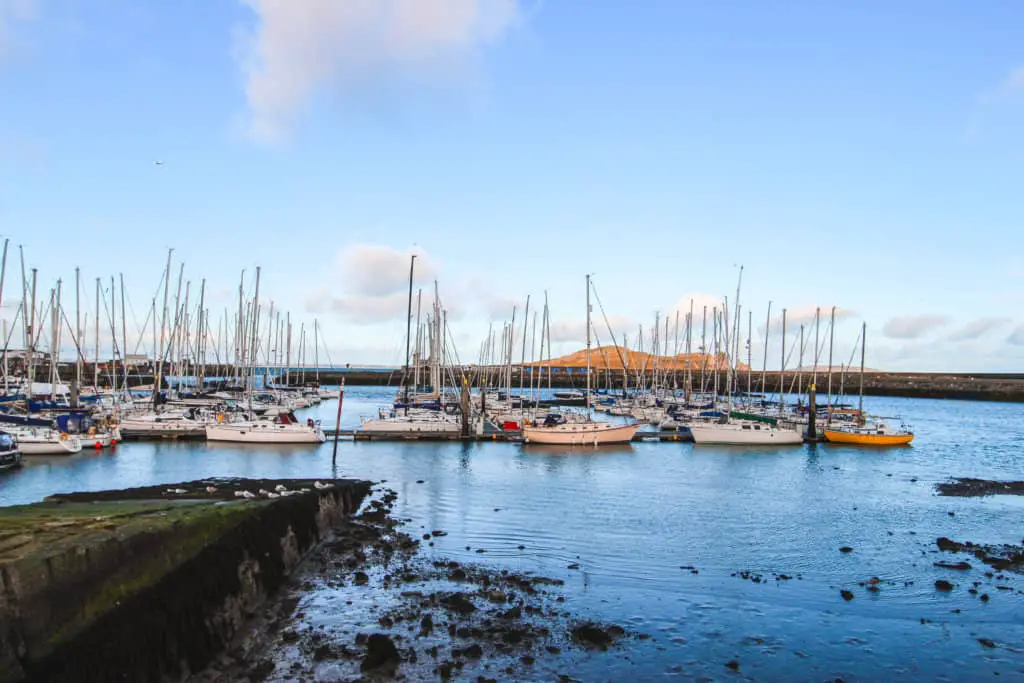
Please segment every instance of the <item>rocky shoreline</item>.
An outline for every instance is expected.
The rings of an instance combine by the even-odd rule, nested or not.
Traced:
[[[1002,481],[973,478],[955,478],[950,481],[937,484],[936,488],[940,495],[947,496],[970,497],[997,495],[1024,495],[1024,481]]]
[[[387,678],[425,678],[487,681],[533,679],[542,669],[546,677],[570,682],[570,674],[543,668],[547,665],[565,667],[573,652],[614,650],[624,641],[653,641],[650,635],[578,617],[566,609],[561,580],[424,556],[418,550],[446,532],[438,529],[416,540],[398,528],[401,522],[390,515],[397,494],[385,488],[335,538],[313,554],[294,581],[211,667],[190,679],[196,683],[225,683],[229,681],[344,680]]]

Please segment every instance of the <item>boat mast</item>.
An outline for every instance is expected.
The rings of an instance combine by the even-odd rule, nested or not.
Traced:
[[[526,302],[523,320],[523,331],[521,347],[522,347],[521,355],[520,372],[520,392],[519,396],[520,404],[520,415],[523,416],[525,411],[524,398],[525,362],[530,317],[529,319],[530,294],[528,294]]]
[[[122,321],[122,362],[124,373],[124,381],[122,387],[122,391],[127,393],[128,389],[128,381],[129,373],[127,361],[127,316],[125,303],[126,301],[123,273],[119,273],[119,282],[121,303]]]
[[[771,312],[772,302],[769,301],[767,310],[765,331],[763,356],[762,375],[762,381],[761,392],[763,397],[767,395],[766,390],[766,384],[767,362],[769,343]]]
[[[164,354],[164,347],[167,319],[167,309],[169,293],[169,287],[170,267],[173,250],[169,248],[164,278],[164,286],[163,307],[161,317],[159,351],[157,359],[156,373],[154,377],[153,392],[153,404],[154,410],[158,403],[159,391],[162,377]],[[98,368],[99,344],[98,319],[99,284],[99,279],[97,279],[97,300],[96,359]],[[96,382],[98,386],[98,369]]]
[[[782,346],[779,379],[779,415],[782,416],[784,411],[784,377],[786,354],[785,340],[786,330],[786,321],[787,309],[784,308],[782,312],[782,333],[781,348]]]
[[[748,337],[746,342],[748,362],[747,380],[747,396],[748,404],[752,405],[752,322],[753,312],[748,310]]]
[[[414,267],[416,254],[412,254],[410,260],[409,280],[407,314],[407,327],[406,342],[405,365],[402,378],[403,390],[404,395],[403,398],[404,414],[408,415],[409,392],[408,379],[410,359],[411,332],[412,312],[411,314]]]
[[[862,426],[865,422],[863,412],[863,400],[864,378],[865,357],[866,345],[866,322],[862,322],[861,347],[861,361],[859,385],[858,414],[858,421]]]
[[[834,337],[835,317],[836,307],[832,306],[831,312],[830,329],[829,352],[828,370],[829,374],[827,382],[827,386],[829,406],[826,422],[827,426],[831,424],[833,408],[832,385],[833,363],[833,349]]]
[[[686,330],[687,334],[686,347],[686,364],[687,376],[686,381],[687,385],[684,399],[684,403],[689,404],[692,391],[692,338],[693,316],[694,301],[691,297],[690,306],[690,310],[687,317]]]
[[[199,361],[199,375],[197,384],[200,391],[205,388],[205,371],[206,349],[207,336],[206,327],[208,325],[207,314],[205,310],[205,292],[206,278],[201,279],[199,310],[199,323],[197,333],[197,349],[196,353]]]
[[[258,359],[257,354],[259,319],[259,293],[260,287],[261,267],[257,265],[256,272],[255,289],[253,303],[253,313],[250,357],[251,367],[249,371],[250,380],[249,385],[248,399],[249,405],[249,420],[254,419],[252,408],[253,393],[255,386],[256,365]]]
[[[28,375],[28,386],[26,396],[26,412],[29,412],[30,405],[29,404],[33,390],[34,369],[35,361],[35,349],[37,337],[36,323],[36,308],[37,278],[38,270],[32,267],[31,292],[31,321],[29,325],[29,337],[30,341],[29,352]]]
[[[416,324],[417,335],[416,340],[416,344],[413,351],[413,387],[416,392],[420,384],[420,362],[422,357],[423,345],[423,332],[421,320],[422,292],[422,287],[417,291]]]
[[[80,299],[80,269],[76,266],[75,271],[76,297],[75,295],[76,319],[75,340],[76,352],[75,375],[75,380],[76,392],[81,390],[82,367],[81,340],[82,335],[81,322]],[[2,291],[2,276],[0,276],[0,291]],[[6,254],[6,244],[5,246],[5,256]]]
[[[60,313],[62,281],[58,278],[56,291],[51,290],[51,317],[53,325],[52,336],[51,361],[52,374],[51,383],[51,401],[55,401],[56,397],[57,383],[59,379],[58,365],[59,361],[60,331]]]
[[[587,419],[590,422],[590,403],[591,399],[590,394],[590,361],[591,341],[590,318],[591,309],[590,298],[590,276],[588,273],[586,276],[586,385],[585,404]]]

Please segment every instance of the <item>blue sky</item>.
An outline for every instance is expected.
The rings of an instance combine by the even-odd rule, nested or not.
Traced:
[[[584,273],[590,272],[620,337],[687,303],[734,296],[739,263],[745,266],[741,303],[762,329],[768,301],[802,321],[817,307],[839,306],[836,357],[848,358],[863,320],[868,323],[868,365],[896,370],[1019,370],[1024,359],[1024,202],[1019,185],[1024,169],[1024,7],[1013,3],[613,2],[481,0],[178,0],[0,0],[0,233],[23,248],[45,291],[81,267],[90,302],[94,277],[123,273],[140,324],[171,246],[194,287],[206,277],[215,318],[232,302],[241,270],[263,266],[262,296],[306,322],[318,317],[334,361],[399,363],[404,345],[404,269],[410,249],[422,253],[421,285],[437,277],[462,357],[474,357],[490,323],[508,319],[512,303],[550,296],[556,353],[580,347]],[[12,277],[4,293],[4,313],[12,316]],[[762,332],[755,331],[754,355],[760,355]]]

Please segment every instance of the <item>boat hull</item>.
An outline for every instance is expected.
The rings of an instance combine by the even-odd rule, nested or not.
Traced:
[[[77,438],[55,439],[40,437],[17,437],[18,448],[23,456],[68,455],[79,453],[82,449],[81,443]]]
[[[575,446],[580,445],[602,445],[628,443],[632,441],[639,427],[634,424],[624,425],[596,422],[570,423],[546,427],[536,427],[522,426],[522,440],[528,444],[561,445]]]
[[[21,452],[17,449],[13,449],[1,452],[0,453],[0,471],[10,470],[21,466]]]
[[[270,423],[266,425],[258,424],[228,424],[208,425],[205,429],[207,441],[262,444],[319,444],[325,442],[325,436],[322,430],[318,428],[312,428],[305,425],[284,425]]]
[[[803,437],[801,433],[795,430],[771,428],[765,425],[758,429],[753,428],[745,429],[738,425],[730,424],[690,424],[689,430],[695,444],[716,445],[758,446],[775,445],[797,445],[803,443]]]
[[[853,445],[878,446],[894,446],[910,444],[913,439],[913,433],[897,434],[878,434],[856,433],[832,430],[825,430],[824,434],[827,441],[834,443]]]

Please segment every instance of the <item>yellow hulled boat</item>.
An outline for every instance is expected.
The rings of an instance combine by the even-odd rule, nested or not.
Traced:
[[[854,425],[833,428],[826,428],[824,432],[825,438],[830,442],[855,445],[878,446],[893,446],[910,444],[915,434],[904,428],[894,429],[883,423],[874,423],[876,424]]]

